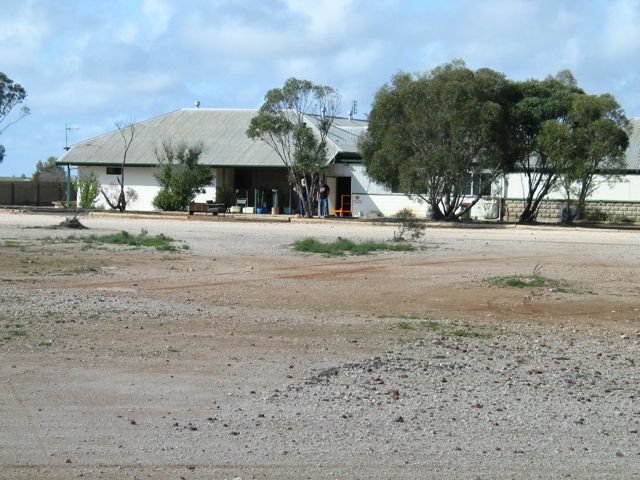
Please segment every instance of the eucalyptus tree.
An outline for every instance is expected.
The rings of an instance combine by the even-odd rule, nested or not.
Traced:
[[[579,95],[575,96],[566,122],[561,127],[569,137],[566,143],[570,154],[569,166],[561,175],[561,182],[567,203],[567,212],[571,211],[571,196],[575,195],[579,214],[584,216],[586,209],[586,200],[601,184],[614,178],[620,170],[626,166],[625,153],[629,143],[630,124],[618,102],[609,94],[597,95]],[[544,127],[548,128],[554,125],[561,125],[556,121]],[[572,219],[569,214],[568,221]]]
[[[516,168],[524,174],[527,181],[527,189],[524,209],[518,221],[525,223],[535,221],[541,202],[554,189],[559,189],[563,192],[567,205],[567,222],[572,220],[571,208],[572,196],[575,196],[579,212],[584,215],[586,200],[602,182],[614,175],[616,171],[624,167],[624,157],[628,142],[627,130],[629,123],[617,101],[610,94],[588,95],[579,87],[570,72],[565,70],[553,77],[549,77],[543,81],[531,80],[520,84],[522,97],[515,107],[518,130],[522,147]]]
[[[0,135],[9,127],[30,113],[29,108],[23,105],[18,116],[4,125],[2,125],[8,118],[13,109],[24,102],[27,95],[25,90],[20,84],[16,83],[0,71]],[[4,160],[5,148],[0,144],[0,162]]]
[[[489,185],[510,168],[510,160],[514,155],[513,136],[509,126],[510,105],[514,102],[517,91],[504,75],[489,69],[469,70],[462,61],[458,60],[423,74],[398,73],[376,93],[369,119],[368,131],[360,139],[359,146],[368,176],[390,188],[397,188],[426,202],[431,208],[435,219],[456,220],[480,200],[483,189],[472,194],[471,183],[481,178]],[[471,195],[471,202],[464,202]]]
[[[289,181],[302,196],[305,202],[305,211],[307,216],[311,216],[315,196],[320,178],[329,168],[331,159],[327,147],[327,136],[339,109],[340,103],[339,95],[332,87],[314,84],[307,80],[289,78],[282,87],[269,90],[257,114],[251,121],[246,133],[249,138],[262,140],[275,151],[288,171]]]
[[[542,81],[533,79],[518,83],[519,97],[512,109],[512,130],[516,136],[515,171],[523,175],[525,187],[523,209],[519,218],[519,223],[531,223],[536,221],[540,206],[549,193],[557,187],[562,175],[571,169],[571,144],[574,140],[565,128],[570,110],[575,97],[585,93],[576,85],[569,71],[563,71],[561,77],[549,77]]]

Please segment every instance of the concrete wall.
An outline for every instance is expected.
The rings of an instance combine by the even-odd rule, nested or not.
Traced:
[[[640,222],[640,202],[608,201],[588,201],[586,206],[587,214],[587,219],[599,220],[622,221],[631,221]],[[537,219],[539,222],[552,223],[559,223],[562,209],[566,207],[566,203],[561,200],[546,200],[541,203]],[[524,201],[517,199],[507,199],[504,203],[504,221],[513,222],[517,221],[523,209]]]
[[[66,182],[46,182],[24,181],[2,181],[0,184],[0,205],[48,206],[52,206],[52,202],[57,201],[66,201],[66,196],[67,186]],[[75,202],[76,198],[75,190],[72,184],[71,191],[71,200]]]

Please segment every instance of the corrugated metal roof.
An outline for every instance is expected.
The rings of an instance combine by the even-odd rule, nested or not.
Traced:
[[[183,142],[190,144],[202,142],[205,147],[199,163],[214,166],[253,167],[283,167],[282,161],[270,147],[262,141],[249,139],[245,133],[251,120],[257,113],[257,109],[222,109],[186,108],[144,121],[135,124],[135,138],[128,153],[127,162],[128,166],[157,164],[155,151],[163,142],[168,140],[175,145]],[[75,144],[58,160],[58,164],[84,165],[107,164],[120,164],[122,160],[124,142],[118,130],[113,131]],[[340,153],[357,153],[356,137],[367,125],[366,121],[358,120],[336,119],[329,133],[329,150],[331,158]],[[317,117],[309,117],[309,124],[314,125]]]
[[[636,169],[640,170],[640,118],[636,118],[631,120],[631,125],[633,130],[629,136],[629,145],[626,152],[626,158],[627,168],[632,169]]]

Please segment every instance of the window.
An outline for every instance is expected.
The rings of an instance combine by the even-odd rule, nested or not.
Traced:
[[[474,196],[479,194],[483,196],[491,196],[491,175],[489,174],[482,173],[479,175],[473,175],[471,185],[471,190],[470,194]]]
[[[106,174],[109,175],[121,175],[122,173],[122,168],[120,167],[106,167]]]

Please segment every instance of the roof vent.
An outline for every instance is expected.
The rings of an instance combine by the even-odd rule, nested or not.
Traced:
[[[194,103],[195,108],[198,109],[200,108],[200,101],[198,100],[197,99]]]

